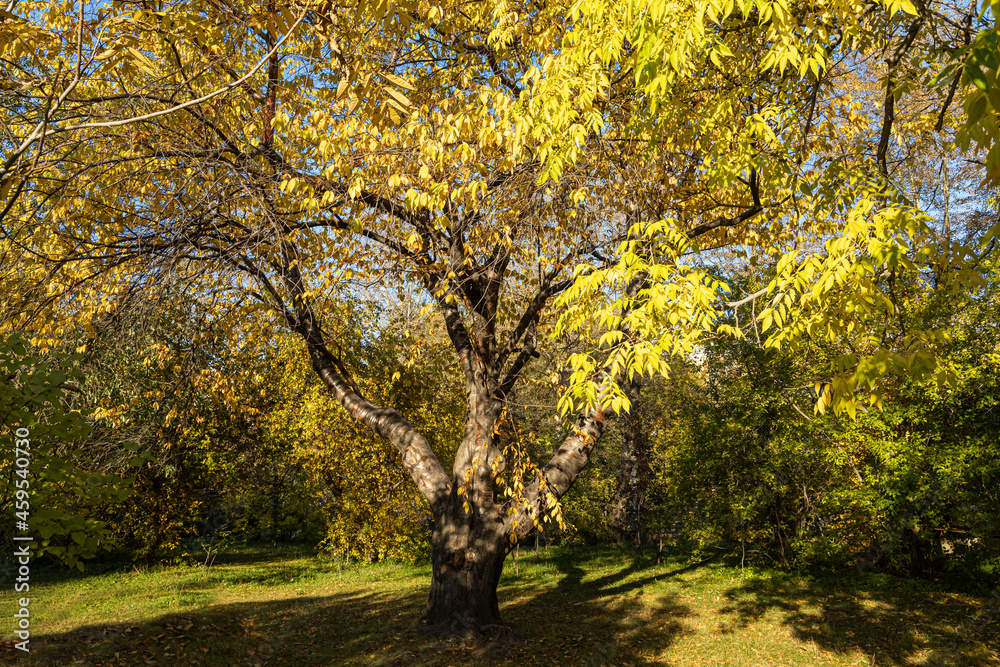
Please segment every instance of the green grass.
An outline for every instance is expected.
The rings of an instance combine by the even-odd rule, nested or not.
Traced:
[[[510,561],[500,587],[501,614],[526,640],[479,653],[464,649],[413,630],[426,599],[430,567],[393,564],[349,568],[339,576],[336,565],[300,548],[280,547],[276,549],[244,549],[220,557],[210,571],[186,566],[96,572],[82,575],[39,573],[31,589],[32,635],[30,656],[13,649],[10,633],[14,595],[9,584],[1,594],[4,642],[0,659],[23,665],[383,665],[667,665],[676,666],[739,665],[927,665],[966,666],[999,665],[1000,599],[950,592],[940,585],[876,575],[808,576],[750,570],[742,585],[739,569],[716,559],[693,563],[681,553],[665,558],[659,565],[648,552],[637,562],[633,552],[609,548],[566,547],[535,553],[522,551],[518,578]]]

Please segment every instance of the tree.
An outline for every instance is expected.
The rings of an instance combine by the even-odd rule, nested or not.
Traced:
[[[754,337],[752,321],[745,317],[746,339],[721,337],[706,341],[699,359],[667,381],[650,413],[657,416],[651,500],[665,524],[676,523],[676,533],[701,542],[740,542],[749,560],[764,555],[786,565],[890,569],[918,575],[956,571],[967,577],[988,576],[998,557],[987,546],[996,529],[996,514],[986,510],[1000,491],[1000,465],[990,445],[997,431],[992,369],[997,357],[995,283],[959,303],[930,300],[916,274],[899,276],[898,293],[909,303],[902,326],[896,317],[885,319],[884,326],[914,328],[933,320],[948,332],[949,343],[938,351],[939,363],[948,366],[957,378],[953,386],[940,386],[932,380],[887,383],[884,407],[862,409],[854,420],[845,415],[809,414],[816,393],[811,380],[828,374],[843,351],[821,339],[800,347],[795,353],[764,348]]]
[[[129,496],[130,479],[120,474],[84,469],[77,463],[86,457],[79,447],[91,430],[84,414],[73,405],[73,393],[79,391],[78,355],[42,358],[17,334],[0,338],[0,425],[3,429],[5,451],[0,467],[5,490],[3,503],[0,507],[8,526],[22,525],[18,530],[21,537],[30,535],[35,540],[26,544],[36,556],[50,554],[68,565],[83,569],[82,559],[92,557],[107,545],[108,525],[94,516],[93,507],[103,502],[120,501]]]
[[[80,369],[87,380],[81,391],[81,400],[90,407],[92,425],[82,466],[89,470],[126,470],[139,463],[131,476],[132,494],[127,501],[95,508],[112,529],[111,542],[118,551],[149,562],[181,554],[190,536],[237,486],[260,484],[261,469],[277,459],[281,450],[262,437],[259,413],[267,409],[269,400],[260,395],[259,359],[274,353],[270,345],[255,345],[210,329],[207,308],[212,303],[194,298],[193,289],[164,280],[151,289],[136,291],[121,299],[114,311],[91,321],[92,333],[79,332],[80,338],[63,343],[84,351]],[[135,443],[136,452],[123,451],[122,442]]]
[[[414,5],[409,12],[386,13],[387,5],[352,7],[215,5],[190,9],[163,4],[151,11],[120,8],[106,35],[87,33],[90,47],[114,52],[105,64],[86,71],[77,89],[103,101],[89,109],[98,130],[129,117],[136,100],[163,109],[192,102],[180,112],[137,123],[132,133],[91,132],[74,156],[31,181],[45,197],[44,220],[27,223],[12,242],[23,249],[22,260],[40,267],[41,306],[15,324],[33,329],[42,345],[51,338],[49,316],[71,300],[78,323],[115,308],[127,289],[145,289],[166,278],[210,285],[203,298],[218,304],[213,326],[233,328],[245,319],[275,316],[302,340],[314,370],[350,415],[390,442],[435,516],[432,545],[434,571],[426,619],[446,630],[474,633],[500,624],[496,588],[506,553],[552,510],[583,467],[605,424],[599,405],[585,410],[543,470],[505,478],[505,402],[536,350],[538,320],[552,297],[568,286],[575,258],[605,245],[617,233],[572,195],[573,181],[538,189],[531,161],[522,160],[502,113],[516,104],[522,67],[556,45],[563,8],[526,6],[506,48],[488,41],[493,10],[481,4],[442,19],[439,8]],[[450,473],[442,466],[424,434],[393,408],[376,404],[354,379],[338,349],[338,336],[354,335],[325,317],[338,289],[352,289],[351,276],[419,285],[441,316],[464,379],[467,406]],[[291,34],[280,53],[271,54],[267,72],[207,102],[202,89],[218,90],[237,77],[230,65],[264,59],[287,29]],[[334,38],[316,37],[320,27]]]
[[[935,39],[916,40],[936,19],[844,3],[794,12],[782,3],[728,4],[512,3],[444,8],[422,2],[345,4],[222,2],[203,5],[167,2],[94,8],[95,21],[52,22],[54,59],[87,52],[77,85],[89,121],[59,129],[74,151],[30,173],[31,195],[14,204],[5,242],[36,284],[18,287],[13,326],[32,330],[40,345],[54,345],[54,315],[80,323],[116,308],[121,296],[169,277],[201,287],[217,329],[277,320],[300,338],[314,370],[348,414],[396,446],[401,464],[434,512],[431,589],[425,619],[449,632],[477,634],[500,624],[496,590],[505,556],[533,527],[558,514],[558,501],[584,468],[606,425],[606,411],[628,409],[623,380],[667,369],[665,356],[693,351],[703,330],[716,328],[724,286],[710,272],[684,258],[693,239],[709,250],[735,245],[779,255],[802,234],[815,247],[831,236],[843,241],[818,260],[786,258],[772,291],[781,295],[762,315],[791,337],[839,319],[808,320],[815,311],[892,305],[874,264],[891,271],[907,258],[900,229],[919,234],[916,215],[885,188],[900,62],[942,53]],[[378,403],[354,380],[337,338],[355,335],[330,315],[340,294],[382,283],[422,288],[424,304],[440,315],[464,383],[467,410],[448,473],[424,435],[396,409]],[[562,405],[576,420],[542,469],[520,470],[506,405],[541,344],[538,324],[555,296],[567,292],[564,327],[594,331],[608,354],[577,356],[573,392]],[[843,83],[855,61],[874,67],[882,55],[887,69],[886,117],[874,155],[859,139],[840,151],[831,138],[842,129]],[[854,388],[834,383],[845,405],[853,405]],[[943,12],[940,27],[952,44],[956,33]],[[822,290],[805,290],[802,275]],[[858,169],[872,178],[850,180]]]
[[[635,373],[667,373],[664,355],[692,352],[704,331],[740,335],[719,319],[727,309],[768,296],[754,314],[771,345],[791,348],[816,335],[835,341],[901,307],[892,291],[897,272],[920,269],[929,277],[935,265],[952,267],[951,279],[934,287],[951,296],[983,286],[982,262],[994,249],[995,224],[981,237],[940,246],[936,240],[949,215],[909,196],[902,180],[915,155],[935,140],[951,162],[969,147],[970,122],[992,127],[993,119],[955,115],[955,99],[983,100],[979,77],[952,79],[950,89],[939,86],[932,73],[952,70],[976,29],[985,40],[995,24],[987,13],[942,3],[889,3],[862,7],[841,3],[816,9],[771,2],[709,2],[686,5],[595,2],[577,4],[574,28],[564,50],[533,73],[533,116],[552,119],[524,130],[539,141],[546,175],[556,176],[576,157],[589,135],[620,131],[606,113],[622,69],[632,75],[631,116],[624,139],[645,144],[649,154],[691,166],[663,203],[660,216],[641,219],[610,269],[589,271],[562,300],[571,307],[562,324],[567,331],[600,322],[612,331],[628,327],[632,336],[609,335],[595,354],[574,357],[574,389],[564,403],[565,410],[592,401],[602,383],[602,370],[623,365]],[[868,340],[863,349],[844,353],[819,406],[855,414],[864,399],[877,403],[882,377],[933,373],[937,330],[908,331],[897,341]],[[741,262],[746,273],[758,264],[777,263],[778,275],[764,290],[728,303],[725,277],[702,268],[720,254]],[[638,276],[650,276],[648,288],[631,297],[625,288]],[[618,404],[628,404],[622,387],[611,387]],[[980,132],[982,150],[990,143]]]

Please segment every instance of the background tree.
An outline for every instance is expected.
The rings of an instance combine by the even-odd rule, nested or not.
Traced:
[[[0,341],[0,372],[4,380],[0,388],[0,424],[3,428],[5,453],[0,462],[0,474],[4,482],[4,500],[0,508],[11,533],[16,525],[27,524],[17,534],[33,536],[36,541],[28,544],[35,555],[50,554],[68,565],[83,568],[82,559],[94,556],[106,545],[110,531],[107,524],[95,515],[94,507],[107,502],[121,501],[129,496],[131,479],[119,474],[92,470],[78,464],[86,459],[86,441],[90,428],[74,394],[79,391],[79,356],[36,357],[21,336],[6,334]],[[136,446],[123,442],[123,450],[133,457]],[[25,455],[19,455],[15,443],[27,441],[22,447]],[[28,432],[26,439],[16,435],[21,428]],[[20,459],[26,459],[27,466],[17,465]]]
[[[323,546],[338,556],[372,562],[387,557],[413,561],[430,554],[429,530],[433,517],[418,490],[410,482],[397,450],[388,442],[344,413],[310,368],[300,340],[282,334],[282,352],[272,360],[267,382],[276,405],[265,417],[267,437],[289,447],[289,460],[302,468],[301,489],[323,516],[326,527]],[[416,330],[392,311],[382,312],[372,304],[346,304],[339,329],[354,329],[353,335],[338,334],[338,339],[353,341],[352,348],[343,349],[345,362],[360,370],[352,376],[369,399],[395,405],[425,437],[444,462],[454,453],[451,445],[462,424],[465,399],[443,341],[434,342],[426,318],[418,318]],[[420,341],[423,351],[409,350],[412,332],[422,330],[426,338]],[[407,364],[411,352],[421,356],[420,364]]]

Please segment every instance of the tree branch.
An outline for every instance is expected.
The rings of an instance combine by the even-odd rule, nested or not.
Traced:
[[[708,232],[721,227],[732,227],[747,221],[760,213],[764,210],[760,200],[759,187],[759,178],[755,169],[751,168],[750,179],[749,184],[753,201],[753,205],[738,216],[734,218],[730,218],[722,216],[712,221],[701,224],[687,231],[686,234],[689,239],[694,239]]]

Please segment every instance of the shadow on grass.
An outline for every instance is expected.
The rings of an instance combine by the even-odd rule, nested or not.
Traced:
[[[32,654],[22,656],[7,643],[0,654],[0,663],[20,657],[25,665],[89,665],[105,667],[116,665],[196,665],[217,666],[248,665],[312,665],[385,664],[379,655],[417,621],[424,593],[393,594],[352,592],[323,596],[301,596],[269,601],[193,607],[187,610],[166,614],[136,625],[84,626],[65,633],[34,636],[31,641]]]
[[[228,565],[235,564],[246,565],[273,562],[276,558],[287,559],[314,557],[318,551],[315,545],[304,543],[279,543],[275,545],[260,544],[246,545],[225,549],[218,554],[213,562],[217,565]],[[204,551],[199,552],[204,555]]]
[[[504,619],[523,634],[526,640],[496,647],[483,653],[461,648],[414,630],[423,611],[429,579],[421,577],[417,588],[384,579],[335,586],[332,595],[289,597],[269,601],[207,605],[201,603],[134,625],[90,625],[59,634],[41,634],[31,638],[32,654],[21,664],[30,665],[252,665],[349,665],[408,666],[457,664],[580,665],[596,667],[609,664],[662,665],[655,657],[684,632],[684,619],[693,614],[671,594],[643,595],[644,588],[665,573],[646,573],[627,564],[593,566],[587,559],[561,558],[537,565],[555,568],[536,578],[507,581],[501,593],[508,600],[501,606]],[[17,653],[7,644],[0,655],[0,663]]]
[[[969,598],[871,585],[864,581],[812,582],[794,576],[754,579],[737,588],[708,572],[705,582],[687,577],[673,583],[673,578],[719,565],[705,561],[691,565],[679,557],[666,566],[651,566],[611,551],[561,550],[550,557],[538,555],[521,561],[519,579],[506,574],[500,590],[502,617],[525,638],[522,642],[499,645],[481,654],[415,631],[427,597],[428,573],[404,568],[363,567],[341,582],[328,578],[302,587],[303,596],[288,586],[249,593],[270,599],[209,604],[207,585],[188,589],[195,600],[159,616],[128,625],[87,625],[68,632],[33,635],[29,657],[6,645],[0,651],[0,663],[15,662],[33,667],[76,664],[112,667],[116,665],[356,665],[420,667],[434,665],[556,665],[592,667],[603,665],[667,665],[666,653],[683,637],[723,621],[720,633],[738,633],[766,615],[771,623],[789,627],[796,641],[815,643],[819,648],[846,656],[860,652],[879,665],[991,665],[989,637],[999,636],[1000,612]],[[693,609],[677,597],[694,586],[724,597],[721,606]],[[277,563],[279,582],[307,574],[311,566]],[[699,665],[700,655],[676,656],[677,646],[669,657]]]
[[[575,550],[566,550],[546,563],[561,575],[554,587],[537,589],[538,580],[527,572],[526,581],[508,580],[506,594],[514,600],[500,607],[505,620],[528,636],[526,647],[511,649],[507,657],[514,664],[579,665],[594,666],[610,664],[665,665],[660,657],[686,630],[684,620],[695,615],[689,607],[679,602],[676,594],[657,592],[654,596],[646,593],[657,582],[704,566],[706,562],[678,567],[671,571],[644,569],[634,559],[630,564],[626,558],[594,558]]]
[[[175,569],[179,565],[170,563],[148,565],[111,556],[106,556],[86,561],[83,573],[63,565],[50,556],[32,561],[32,581],[39,583],[56,583],[70,581],[84,581],[109,575],[156,574]],[[257,565],[272,569],[285,561],[316,557],[317,550],[314,546],[302,543],[278,543],[277,545],[255,544],[232,547],[216,555],[209,570],[235,566],[246,567]],[[196,551],[186,559],[192,571],[199,570],[205,556],[205,551]]]
[[[745,627],[766,615],[776,614],[776,621],[789,627],[796,640],[813,643],[823,650],[844,654],[857,651],[868,657],[873,665],[977,666],[1000,665],[996,642],[1000,632],[1000,613],[978,605],[972,599],[919,589],[908,582],[900,579],[892,589],[860,580],[811,582],[789,576],[779,576],[771,579],[753,580],[725,592],[727,603],[719,612],[729,617],[720,631],[730,633]]]

